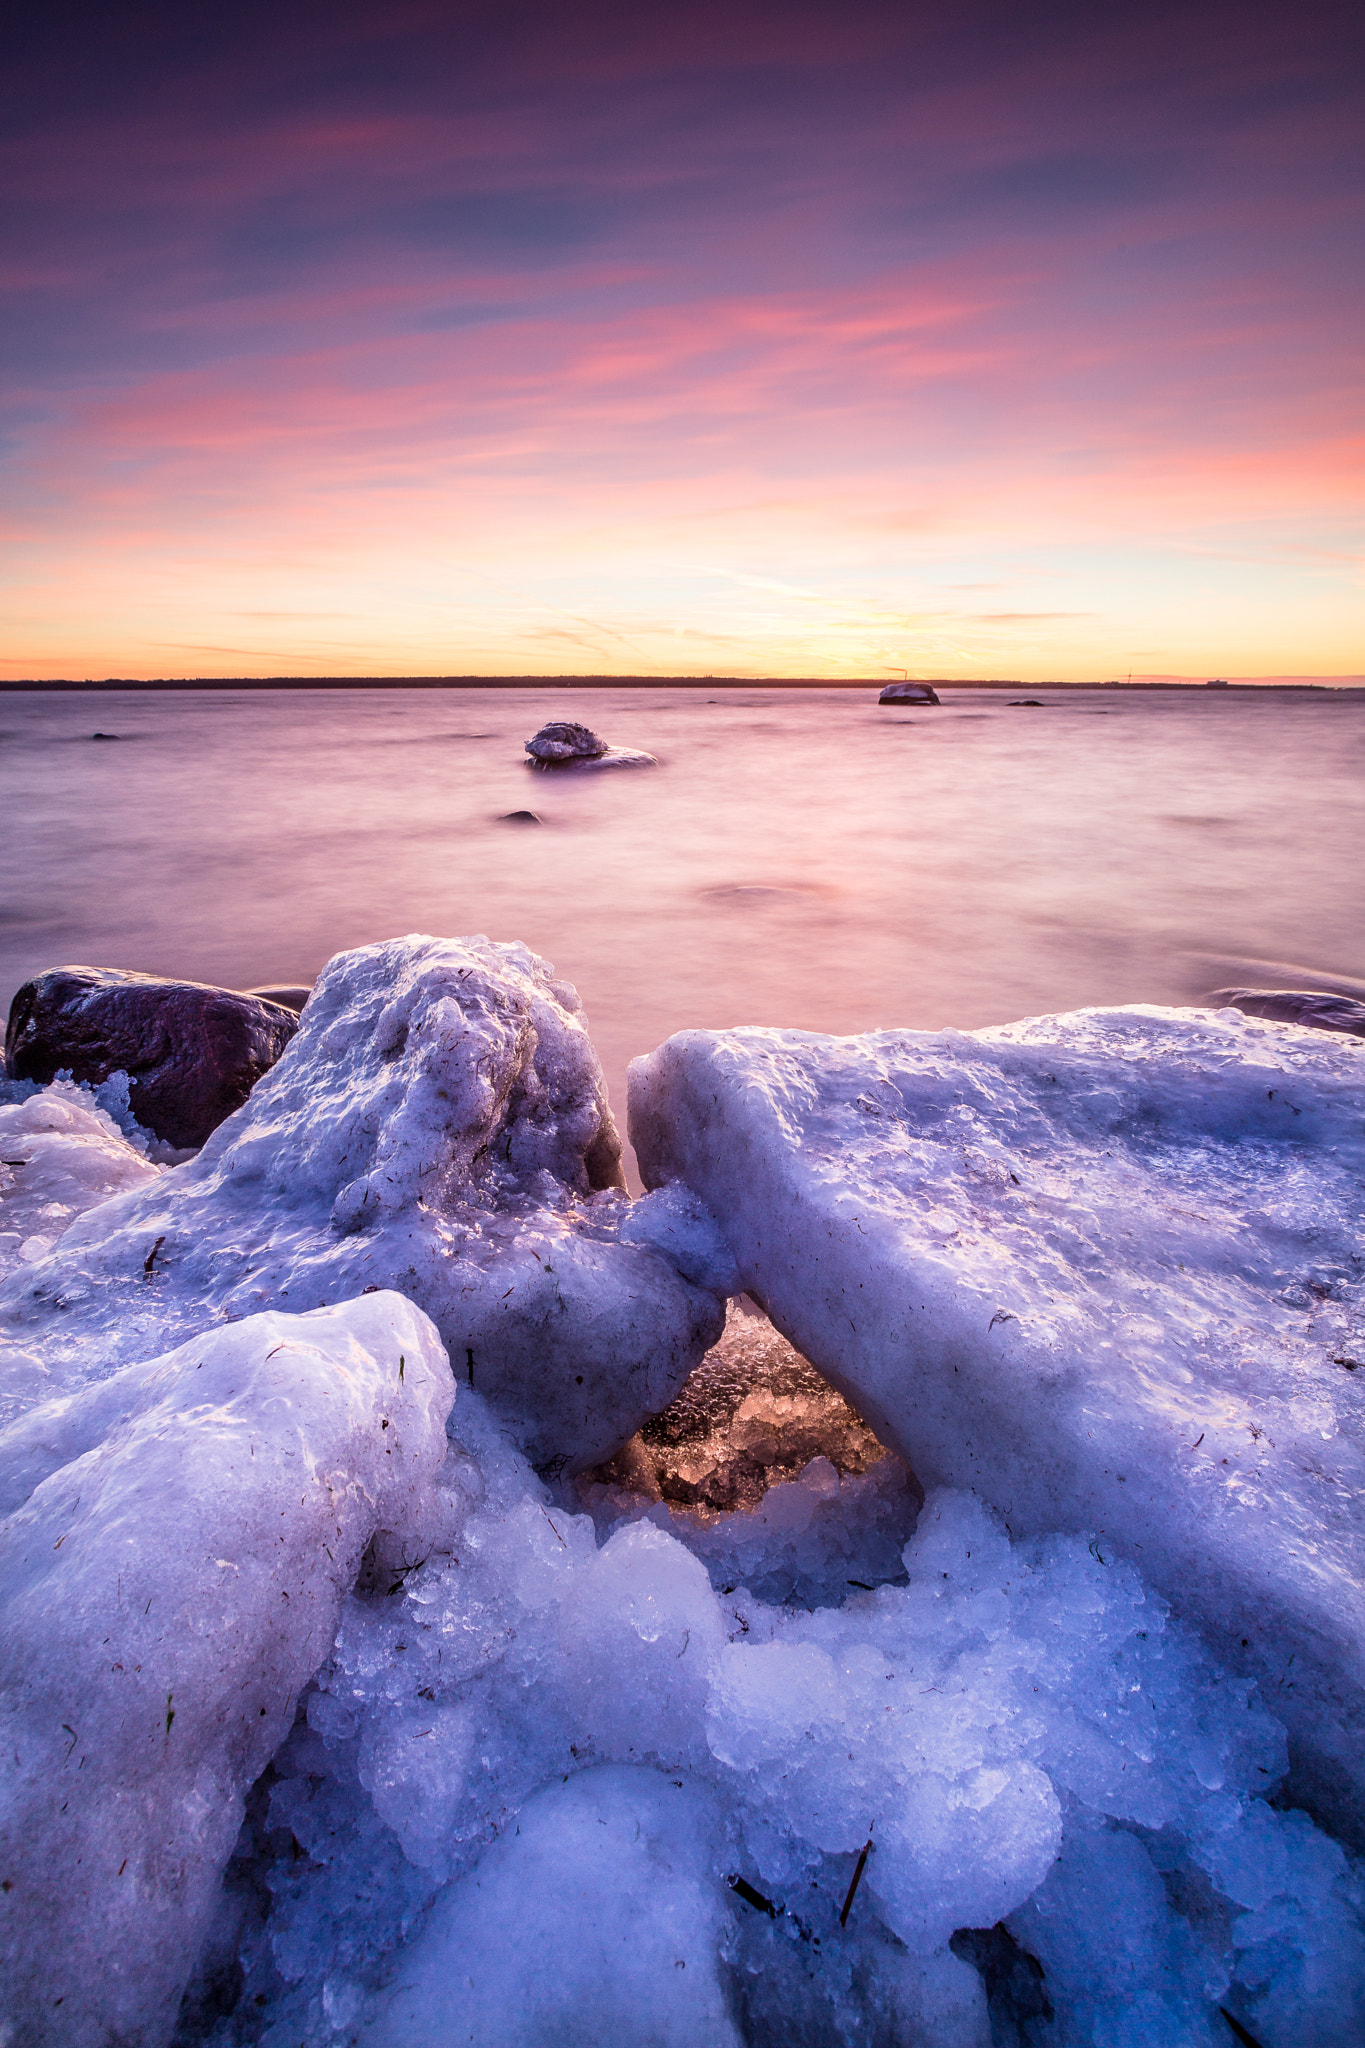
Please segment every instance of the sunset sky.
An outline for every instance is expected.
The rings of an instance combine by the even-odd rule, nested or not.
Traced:
[[[3,670],[10,677],[551,673],[1006,676],[1347,675],[1365,670],[1361,565],[1363,37],[1360,5],[799,5],[324,5],[67,7],[27,4],[4,67]]]

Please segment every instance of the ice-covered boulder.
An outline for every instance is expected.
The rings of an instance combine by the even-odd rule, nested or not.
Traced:
[[[0,1101],[0,1278],[46,1255],[76,1216],[119,1193],[140,1187],[158,1178],[163,1169],[130,1142],[88,1089],[60,1081],[16,1100]]]
[[[541,728],[525,745],[526,752],[538,763],[553,765],[575,760],[601,758],[607,751],[607,743],[589,728],[575,721],[552,721]]]
[[[1235,1668],[1255,1674],[1295,1739],[1296,1783],[1342,1826],[1365,1831],[1365,1309],[1361,1239],[1365,1050],[1349,1039],[1228,1015],[1140,1007],[1053,1017],[972,1033],[882,1032],[848,1040],[760,1028],[680,1034],[631,1069],[631,1133],[647,1185],[683,1181],[719,1218],[748,1292],[926,1482],[972,1486],[997,1506],[1015,1532],[1092,1530],[1100,1557],[1127,1556],[1216,1642]]]
[[[585,725],[571,721],[552,721],[540,729],[525,745],[531,767],[541,770],[572,769],[608,769],[657,764],[657,757],[645,751],[610,745]]]
[[[300,1691],[331,1650],[341,1603],[376,1535],[420,1560],[442,1536],[442,1498],[436,1485],[455,1386],[434,1326],[406,1300],[384,1293],[305,1316],[260,1314],[32,1413],[0,1434],[0,1968],[0,2038],[34,2048],[156,2048],[167,2039],[243,1815],[243,1796],[288,1732]]]
[[[670,1400],[723,1324],[715,1280],[723,1292],[732,1271],[711,1226],[662,1204],[631,1205],[621,1184],[620,1147],[576,992],[522,945],[411,937],[337,956],[320,977],[285,1055],[194,1159],[76,1221],[52,1251],[0,1286],[0,1340],[41,1359],[41,1366],[11,1364],[0,1387],[0,1416],[178,1341],[210,1322],[275,1307],[302,1310],[391,1285],[421,1305],[438,1325],[459,1380],[490,1394],[538,1464],[595,1464]]]
[[[7,1025],[5,1056],[11,1078],[46,1083],[64,1071],[79,1082],[100,1083],[117,1071],[129,1074],[132,1113],[145,1128],[176,1148],[195,1148],[245,1100],[256,1081],[275,1063],[297,1027],[294,1010],[253,995],[125,970],[72,966],[49,970],[23,985],[14,996]]]
[[[405,1954],[397,1982],[374,2021],[359,2032],[360,2048],[439,2048],[468,2040],[490,2048],[599,2048],[618,2043],[647,2048],[741,2048],[717,1965],[728,1908],[708,1850],[716,1822],[697,1793],[653,1770],[610,1764],[580,1773],[539,1793],[522,1809],[514,1832],[491,1846],[469,1877],[443,1894],[422,1933]]]

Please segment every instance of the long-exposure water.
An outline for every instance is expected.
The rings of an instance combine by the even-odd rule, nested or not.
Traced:
[[[627,1061],[683,1027],[767,1023],[842,1033],[889,1025],[969,1027],[1088,1003],[1187,1002],[1234,980],[1365,988],[1357,857],[1365,815],[1365,691],[1046,691],[944,691],[940,708],[879,707],[875,690],[543,689],[17,693],[0,700],[0,1001],[36,970],[66,962],[132,967],[233,986],[309,981],[334,951],[410,930],[524,940],[578,986],[622,1121]],[[521,743],[550,717],[578,717],[611,741],[657,754],[654,770],[542,774],[527,767]],[[506,821],[531,808],[540,825]]]

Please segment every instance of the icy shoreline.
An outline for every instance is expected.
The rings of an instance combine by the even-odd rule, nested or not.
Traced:
[[[1337,1525],[1316,1505],[1323,1461],[1356,1456],[1354,1367],[1305,1395],[1297,1355],[1248,1344],[1246,1230],[1280,1255],[1316,1230],[1315,1292],[1274,1310],[1346,1359],[1356,1310],[1361,1048],[1199,1012],[1115,1012],[981,1033],[834,1041],[787,1033],[687,1034],[641,1064],[631,1134],[659,1190],[634,1205],[610,1182],[614,1132],[575,994],[523,948],[409,939],[333,961],[282,1060],[194,1160],[162,1169],[83,1091],[62,1083],[1,1105],[0,1238],[1,1635],[9,1776],[0,1807],[0,2019],[21,2043],[260,2044],[933,2042],[937,2048],[1226,2042],[1230,2012],[1263,2048],[1358,2041],[1365,2026],[1365,1890],[1337,1831],[1354,1816],[1320,1772],[1314,1820],[1295,1808],[1284,1721],[1302,1744],[1311,1716],[1209,1645],[1232,1587],[1275,1585],[1282,1653],[1336,1665],[1342,1736],[1359,1737],[1346,1637],[1357,1482],[1342,1465]],[[745,1286],[929,1487],[920,1512],[895,1462],[842,1471],[816,1454],[755,1502],[704,1521],[588,1471],[673,1400]],[[1055,1434],[1071,1400],[1102,1406],[1129,1485],[1158,1470],[1152,1417],[1227,1431],[1218,1331],[1237,1317],[1257,1396],[1296,1422],[1253,1497],[1268,1551],[1281,1521],[1298,1549],[1258,1561],[1229,1511],[1193,1494],[1204,1579],[1177,1543],[1179,1498],[1150,1484],[1133,1526],[1147,1544],[1140,1576],[1112,1508]],[[1160,1271],[1119,1240],[1151,1229],[1152,1189],[1189,1176],[1198,1152],[1219,1220],[1159,1225]],[[893,1373],[880,1309],[850,1335],[838,1290],[875,1284],[923,1314]],[[1053,1297],[1042,1365],[1019,1291],[1042,1258]],[[1253,1112],[1267,1059],[1293,1078],[1290,1110]],[[1073,1063],[1042,1137],[1037,1073]],[[1171,1321],[1172,1301],[1203,1318],[1193,1350]],[[778,1427],[777,1395],[743,1415]]]

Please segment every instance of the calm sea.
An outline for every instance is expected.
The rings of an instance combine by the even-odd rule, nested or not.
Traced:
[[[879,708],[874,691],[520,690],[18,694],[0,696],[0,1001],[37,970],[67,961],[133,967],[234,986],[310,980],[334,951],[408,931],[524,939],[578,986],[619,1112],[627,1061],[682,1027],[769,1023],[844,1033],[890,1024],[969,1027],[1077,1005],[1138,1000],[1183,1003],[1237,979],[1365,990],[1359,856],[1365,813],[1365,691],[1032,692],[1043,706],[1028,709],[995,692],[946,692],[940,709]],[[544,776],[526,768],[521,743],[553,716],[581,718],[610,740],[656,753],[654,770]],[[502,821],[522,807],[540,814],[538,827]]]

